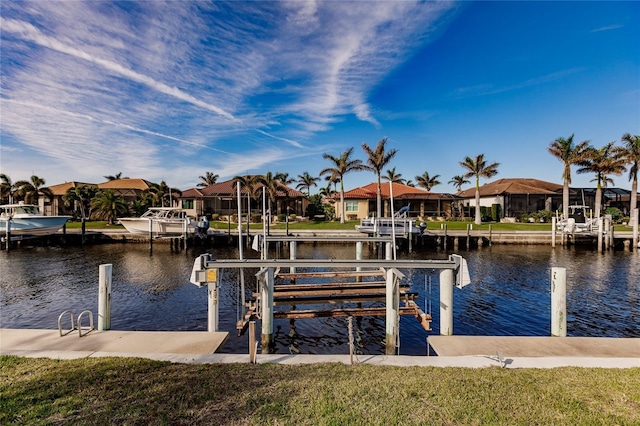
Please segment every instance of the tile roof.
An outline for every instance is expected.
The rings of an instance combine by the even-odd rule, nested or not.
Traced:
[[[236,183],[234,180],[227,180],[227,181],[215,183],[204,188],[200,189],[193,188],[186,191],[189,195],[183,195],[183,197],[192,197],[196,196],[195,193],[187,192],[188,191],[196,190],[203,194],[199,196],[229,196],[233,197],[237,194]],[[285,185],[280,185],[280,189],[275,196],[280,197],[297,198],[302,197],[306,198],[305,194],[295,189],[293,189]],[[247,187],[241,187],[241,194],[247,194]],[[255,188],[262,188],[263,184],[257,184]]]
[[[530,178],[504,178],[480,186],[479,191],[481,197],[508,194],[545,194],[552,195],[557,193],[557,191],[562,189],[562,185]],[[462,198],[470,198],[475,197],[475,187],[473,187],[455,194]]]
[[[54,196],[61,195],[65,195],[69,188],[74,188],[78,186],[97,186],[96,184],[90,183],[79,182],[71,181],[72,182],[67,182],[50,186],[48,188]]]
[[[150,182],[143,179],[135,178],[126,178],[122,179],[118,179],[112,180],[98,184],[99,189],[127,189],[146,190],[150,188]]]
[[[394,199],[425,199],[451,198],[449,195],[430,192],[420,188],[409,186],[394,182],[392,185],[393,195]],[[345,192],[344,197],[346,199],[377,199],[377,182],[374,182],[367,185],[350,190]],[[382,198],[390,198],[390,190],[388,181],[381,184],[381,192]],[[334,197],[339,199],[339,193]]]

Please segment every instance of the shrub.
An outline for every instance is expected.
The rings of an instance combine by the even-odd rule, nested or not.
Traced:
[[[262,217],[261,213],[252,213],[251,216],[251,223],[261,223],[262,221]]]
[[[622,217],[622,213],[619,208],[614,207],[610,207],[605,210],[605,215],[611,215],[614,222],[618,223]]]
[[[220,214],[215,213],[211,215],[211,219],[212,221],[216,221],[220,220]]]
[[[284,214],[278,214],[277,217],[278,222],[285,222],[286,220],[286,215]]]

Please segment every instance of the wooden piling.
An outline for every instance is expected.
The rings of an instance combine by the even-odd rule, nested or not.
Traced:
[[[633,221],[632,226],[633,231],[632,244],[631,243],[633,252],[634,251],[638,250],[639,238],[639,232],[638,228],[639,226],[640,212],[638,208],[634,208],[633,210],[632,221]]]
[[[551,311],[552,315],[551,320],[551,335],[558,337],[566,337],[567,332],[566,327],[566,269],[558,267],[551,267]]]
[[[261,332],[262,352],[265,353],[270,353],[273,337],[273,302],[274,280],[274,268],[266,268],[261,279],[261,310],[262,328]]]
[[[112,273],[112,264],[103,264],[99,266],[99,274],[98,321],[98,331],[110,330],[110,309],[111,295]]]
[[[388,268],[386,272],[386,352],[385,350],[386,355],[397,355],[397,344],[399,333],[399,289],[393,268]]]
[[[454,274],[452,269],[442,269],[440,272],[440,335],[453,335],[453,294]]]

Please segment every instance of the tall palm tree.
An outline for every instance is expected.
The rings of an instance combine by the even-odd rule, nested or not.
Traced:
[[[352,159],[351,156],[353,152],[353,146],[342,153],[338,157],[325,153],[323,154],[323,158],[329,160],[333,163],[333,167],[326,168],[320,171],[320,175],[329,175],[334,183],[340,181],[341,220],[341,224],[345,222],[344,188],[344,175],[352,171],[360,171],[365,169],[365,167],[360,159]]]
[[[70,187],[63,197],[64,204],[68,207],[72,207],[75,214],[77,214],[82,220],[90,219],[92,211],[91,202],[98,192],[98,188],[91,185],[77,185],[79,186]]]
[[[97,218],[108,221],[110,224],[114,224],[117,217],[127,214],[129,209],[127,204],[123,197],[119,195],[116,195],[114,190],[109,189],[98,193],[91,202],[91,207],[95,210],[94,214]]]
[[[615,142],[611,142],[598,149],[590,146],[585,151],[585,157],[582,163],[582,167],[577,170],[578,174],[589,173],[595,173],[596,177],[592,181],[597,182],[595,204],[595,209],[596,217],[600,217],[601,213],[602,195],[602,187],[606,188],[609,183],[613,184],[613,180],[608,175],[621,175],[626,169],[626,159],[621,156],[620,152],[614,145]]]
[[[310,175],[306,170],[302,175],[298,175],[298,184],[295,189],[303,190],[307,189],[307,196],[309,197],[311,196],[310,191],[311,186],[317,186],[317,182],[321,179],[318,177],[314,177]]]
[[[199,179],[202,181],[197,184],[197,187],[205,188],[216,183],[218,178],[219,178],[219,175],[208,171],[206,171],[204,176],[199,176]]]
[[[15,193],[17,198],[21,198],[28,204],[37,204],[41,192],[50,199],[54,197],[49,188],[44,188],[45,180],[35,175],[32,175],[29,181],[22,180],[15,183],[14,186],[16,189]]]
[[[569,185],[571,182],[571,165],[578,165],[584,160],[584,152],[587,148],[589,143],[588,141],[583,141],[576,145],[573,143],[574,134],[571,134],[567,139],[560,137],[549,144],[548,152],[564,163],[562,178],[563,176],[563,215],[565,220],[568,219],[569,211]]]
[[[277,173],[275,174],[270,171],[269,170],[266,174],[258,177],[258,182],[262,184],[265,188],[268,198],[268,205],[269,211],[272,211],[272,203],[274,203],[276,208],[275,212],[271,212],[277,214],[277,195],[278,191],[285,191],[281,187],[282,185],[279,178],[282,175]]]
[[[409,179],[408,181],[407,179],[404,183],[406,186],[415,187],[416,185],[413,181]]]
[[[466,180],[464,176],[458,175],[456,175],[447,183],[452,184],[457,188],[458,193],[459,191],[460,193],[462,185],[470,183],[470,181]],[[465,215],[464,209],[462,205],[462,201],[459,201],[459,206],[462,219],[463,217],[464,219]]]
[[[400,173],[396,173],[396,167],[391,168],[393,169],[387,169],[387,173],[384,177],[383,175],[382,178],[388,181],[396,183],[405,184],[406,180],[401,177],[403,175]]]
[[[480,177],[489,178],[494,176],[498,173],[497,169],[500,163],[495,162],[489,165],[484,158],[484,154],[481,154],[473,158],[467,156],[464,161],[458,163],[468,172],[464,174],[465,178],[475,177],[475,223],[479,225],[481,222],[480,204],[479,183]]]
[[[13,194],[16,188],[11,179],[8,175],[4,174],[0,174],[0,199],[2,203],[6,202],[13,203]]]
[[[369,170],[375,173],[377,178],[377,217],[382,217],[381,182],[381,173],[383,169],[397,153],[397,149],[392,149],[387,152],[385,146],[387,142],[387,138],[383,138],[378,143],[374,150],[365,143],[362,144],[362,148],[367,155],[367,165],[362,166],[364,169]]]
[[[629,166],[629,179],[632,183],[630,205],[630,212],[632,219],[634,210],[637,206],[638,176],[640,161],[640,136],[627,133],[622,136],[621,140],[625,146],[618,148],[619,154],[626,162]],[[635,221],[637,222],[639,218],[635,216]],[[637,240],[634,244],[637,246]]]
[[[441,176],[439,175],[434,175],[432,178],[426,170],[421,176],[415,176],[416,181],[418,186],[424,188],[429,191],[435,186],[442,183],[437,179]]]
[[[257,199],[258,195],[258,191],[259,176],[255,175],[246,175],[242,176],[236,175],[238,176],[234,176],[233,181],[240,184],[242,189],[243,187],[247,192],[247,232],[250,232],[251,210],[251,198],[258,200]],[[241,222],[241,217],[237,219]]]

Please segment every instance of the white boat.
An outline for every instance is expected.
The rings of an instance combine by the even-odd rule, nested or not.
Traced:
[[[409,207],[405,206],[396,213],[393,218],[389,217],[383,218],[377,218],[373,217],[361,219],[361,224],[355,226],[356,230],[364,234],[383,236],[391,236],[395,230],[395,235],[399,237],[408,237],[410,234],[415,235],[421,235],[426,227],[417,225],[415,219],[408,218],[408,213]]]
[[[589,233],[597,230],[597,218],[594,218],[590,208],[585,205],[569,205],[569,215],[568,219],[564,219],[562,215],[558,212],[556,212],[557,226],[558,231],[571,234],[578,233]]]
[[[67,221],[73,217],[69,216],[48,216],[41,214],[37,205],[25,204],[21,202],[17,204],[12,204],[0,205],[0,235],[6,235],[7,227],[8,223],[10,226],[10,232],[12,236],[38,236],[56,233],[60,229],[64,226]]]
[[[148,235],[150,230],[154,236],[179,236],[189,232],[194,232],[189,228],[191,221],[185,211],[179,208],[171,207],[150,207],[141,217],[136,217],[118,218],[119,222],[126,228],[128,232],[135,234],[144,234]]]

